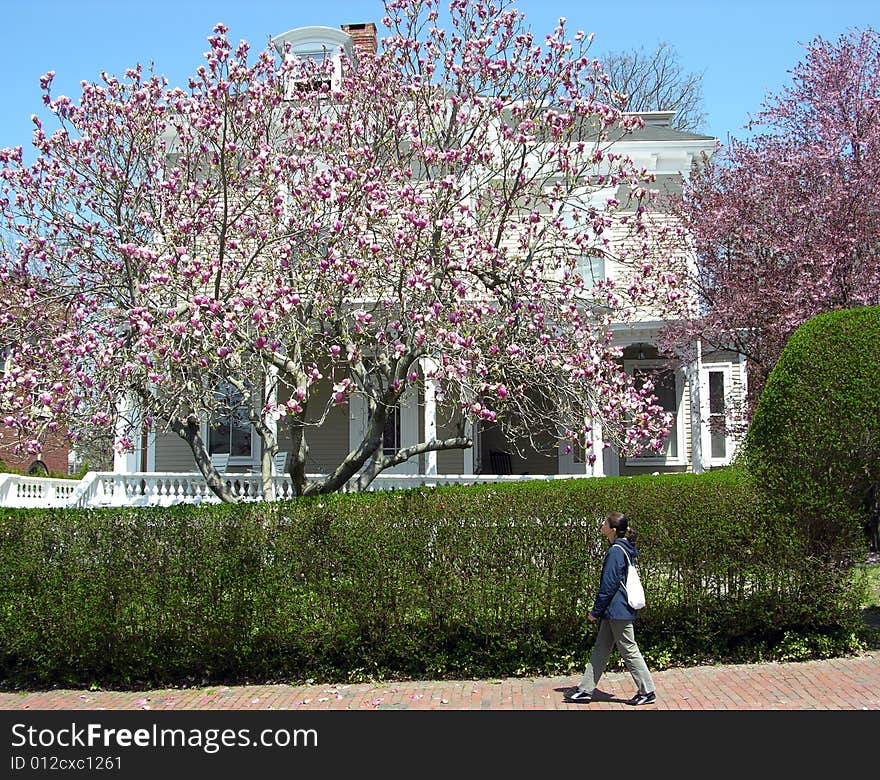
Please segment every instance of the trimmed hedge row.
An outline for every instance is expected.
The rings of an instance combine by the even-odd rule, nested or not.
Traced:
[[[640,570],[649,600],[638,623],[639,644],[652,668],[695,662],[824,656],[858,648],[860,592],[850,573],[805,556],[805,539],[772,521],[746,475],[731,469],[709,473],[492,485],[329,496],[283,503],[139,510],[6,510],[0,513],[0,678],[7,685],[160,685],[229,680],[354,680],[402,677],[449,677],[571,673],[582,668],[596,629],[584,619],[595,594],[605,547],[597,528],[607,512],[618,508],[632,517],[639,533]],[[856,533],[840,543],[855,551],[862,542]]]

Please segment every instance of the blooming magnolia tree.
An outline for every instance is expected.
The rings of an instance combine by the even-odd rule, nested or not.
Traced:
[[[766,130],[719,153],[693,180],[676,208],[695,251],[696,262],[691,271],[691,311],[673,313],[683,321],[667,334],[678,349],[698,337],[713,347],[735,349],[749,359],[749,397],[753,406],[791,333],[802,323],[820,312],[880,303],[880,187],[880,34],[870,29],[844,34],[836,43],[817,38],[807,48],[805,59],[794,68],[792,84],[779,96],[771,96],[752,124]]]
[[[233,48],[222,25],[216,27],[205,62],[183,90],[135,67],[122,80],[103,74],[100,83],[83,83],[80,101],[51,95],[51,72],[43,78],[44,101],[58,127],[51,133],[35,118],[36,163],[25,165],[21,148],[0,151],[0,207],[17,249],[3,257],[4,292],[18,303],[6,306],[3,332],[11,368],[0,383],[7,435],[34,450],[45,426],[63,427],[74,439],[95,426],[114,429],[119,449],[134,448],[143,428],[173,431],[188,443],[211,488],[224,500],[235,500],[212,465],[200,427],[222,404],[216,389],[227,382],[237,387],[263,444],[266,476],[279,424],[291,438],[290,476],[300,496],[366,485],[382,470],[429,451],[472,446],[467,420],[490,420],[517,436],[546,431],[596,449],[611,442],[628,452],[661,447],[670,422],[651,394],[651,385],[635,389],[611,343],[609,325],[668,295],[668,276],[642,256],[651,242],[639,214],[619,217],[613,194],[623,181],[642,199],[648,179],[614,154],[604,139],[607,129],[634,128],[640,120],[622,114],[583,33],[566,38],[564,21],[541,41],[533,36],[520,13],[503,3],[452,2],[448,29],[441,29],[435,2],[387,2],[386,35],[377,54],[360,52],[355,63],[342,57],[341,77],[331,76],[333,66],[265,50],[251,63],[246,43]],[[456,434],[383,454],[382,436],[389,414],[406,391],[429,382],[459,425]],[[368,411],[364,438],[321,479],[306,479],[307,448],[334,406],[348,404],[358,394]],[[578,272],[578,258],[602,253],[620,264],[622,282],[587,284]],[[628,240],[615,245],[608,239],[613,224]],[[595,422],[602,422],[603,441],[592,441]]]

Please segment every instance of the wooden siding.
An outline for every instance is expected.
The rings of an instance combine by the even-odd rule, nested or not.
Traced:
[[[155,442],[155,472],[192,472],[198,470],[191,450],[184,440],[172,432],[156,433]]]

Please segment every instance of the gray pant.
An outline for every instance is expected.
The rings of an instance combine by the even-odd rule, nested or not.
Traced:
[[[655,691],[653,680],[635,640],[633,625],[633,621],[602,619],[587,667],[578,688],[591,693],[596,687],[606,668],[613,645],[616,643],[626,669],[630,672],[638,688],[638,693],[649,693]]]

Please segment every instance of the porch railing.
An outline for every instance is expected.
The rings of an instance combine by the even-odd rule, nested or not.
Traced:
[[[4,474],[0,476],[0,507],[98,507],[121,506],[167,506],[178,504],[219,503],[219,499],[210,489],[200,472],[168,473],[146,472],[127,474],[107,472],[90,472],[79,481]],[[577,478],[584,475],[449,475],[380,474],[368,487],[368,491],[437,486],[441,485],[513,482]],[[256,473],[226,473],[223,478],[234,494],[246,500],[259,501],[264,499],[262,474]],[[288,476],[272,476],[275,499],[293,498],[292,483]],[[321,474],[308,474],[308,478],[319,478]]]
[[[33,477],[14,474],[0,474],[0,506],[17,507],[54,507],[71,505],[74,494],[82,483],[74,480]]]

